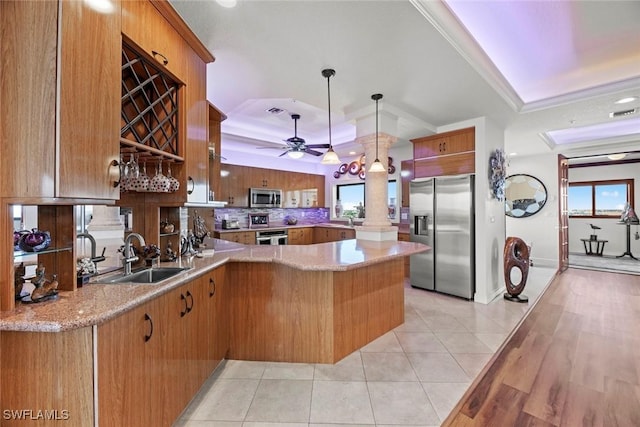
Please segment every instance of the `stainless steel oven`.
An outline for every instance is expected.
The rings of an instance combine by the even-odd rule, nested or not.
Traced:
[[[288,239],[287,230],[281,229],[283,230],[272,230],[256,231],[256,245],[286,245]]]

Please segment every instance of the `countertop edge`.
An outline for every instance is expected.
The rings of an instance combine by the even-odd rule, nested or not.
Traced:
[[[429,247],[418,243],[397,241],[389,242],[374,242],[352,239],[336,242],[321,243],[314,245],[286,246],[260,246],[235,244],[225,241],[223,245],[227,249],[215,253],[213,257],[182,259],[177,263],[162,263],[166,266],[186,265],[194,267],[160,284],[101,284],[94,281],[75,291],[60,291],[57,299],[37,304],[18,305],[14,311],[0,313],[0,331],[33,332],[62,332],[102,324],[138,306],[154,299],[194,279],[230,262],[265,262],[281,264],[289,267],[307,271],[346,271],[364,267],[429,250]],[[349,250],[362,257],[359,259],[352,258],[342,262],[332,262],[319,260],[309,261],[312,256],[304,252],[312,253],[319,249],[331,254]],[[376,255],[366,255],[367,250]]]

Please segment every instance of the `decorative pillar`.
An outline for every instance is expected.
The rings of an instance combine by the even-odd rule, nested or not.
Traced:
[[[397,138],[385,133],[378,133],[378,147],[377,152],[378,158],[385,168],[385,172],[367,172],[370,166],[376,158],[376,137],[375,133],[355,139],[364,147],[366,168],[365,177],[365,219],[362,226],[356,227],[356,239],[380,241],[397,240],[397,227],[391,225],[388,215],[388,150],[392,143],[396,142]]]

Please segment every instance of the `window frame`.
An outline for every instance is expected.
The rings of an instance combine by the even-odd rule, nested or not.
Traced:
[[[366,208],[366,191],[364,188],[365,182],[359,181],[361,182],[348,182],[343,184],[335,183],[335,190],[336,200],[340,200],[340,187],[355,186],[363,186],[363,204]],[[389,219],[398,220],[398,214],[399,210],[398,203],[397,198],[398,200],[398,184],[399,180],[395,178],[390,178],[392,179],[387,179],[387,185],[392,185],[396,186],[396,205],[395,216]],[[335,211],[334,201],[332,201],[331,217],[332,216]]]
[[[627,203],[634,207],[634,179],[617,179],[609,180],[587,181],[569,182],[569,191],[571,187],[591,187],[591,215],[572,215],[569,211],[569,218],[603,218],[607,219],[616,218],[621,214],[609,215],[597,215],[595,212],[597,211],[596,200],[596,187],[602,185],[612,185],[625,184],[627,188]]]

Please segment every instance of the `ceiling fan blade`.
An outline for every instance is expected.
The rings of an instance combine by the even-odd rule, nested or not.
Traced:
[[[308,148],[328,148],[331,146],[328,144],[306,144],[305,146]]]
[[[283,150],[287,150],[290,148],[288,147],[254,147],[257,149],[274,149]]]
[[[281,154],[277,157],[281,157],[287,154],[290,150],[286,150],[288,151],[285,151]]]
[[[311,154],[315,156],[319,156],[323,154],[324,153],[315,150],[309,149],[307,145],[307,148],[303,151],[306,153]]]

